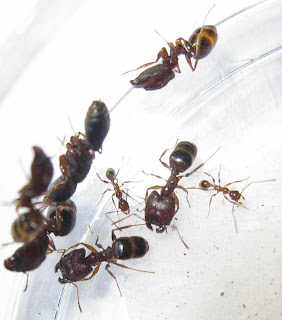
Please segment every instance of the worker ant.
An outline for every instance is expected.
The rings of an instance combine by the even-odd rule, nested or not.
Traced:
[[[189,204],[187,188],[178,185],[179,181],[184,177],[187,177],[191,175],[203,166],[211,157],[190,172],[183,175],[179,174],[186,171],[192,164],[197,154],[197,148],[195,144],[187,141],[181,141],[176,146],[170,155],[169,160],[169,165],[162,161],[162,158],[169,149],[164,151],[159,159],[163,166],[171,171],[171,174],[164,186],[158,186],[160,185],[153,186],[147,189],[145,199],[146,204],[145,209],[145,218],[146,226],[151,230],[153,230],[152,224],[156,226],[156,232],[159,233],[164,232],[170,224],[173,218],[179,209],[179,201],[175,191],[176,188],[183,190],[186,194],[187,201]],[[185,247],[189,249],[188,245],[184,241],[181,236],[180,238]],[[154,189],[149,196],[148,195],[150,189]],[[157,189],[161,189],[160,193],[156,192]],[[175,225],[174,227],[179,234],[177,227]],[[159,176],[152,174],[154,176],[163,179]]]
[[[175,44],[164,39],[169,48],[169,53],[164,46],[158,53],[156,60],[142,65],[137,68],[124,73],[124,74],[136,70],[149,66],[156,63],[161,59],[162,64],[150,68],[141,73],[136,79],[129,81],[133,86],[139,88],[143,88],[146,90],[155,90],[163,87],[176,76],[174,72],[181,73],[178,61],[179,55],[184,55],[189,66],[193,72],[196,70],[199,60],[204,58],[212,51],[216,44],[218,36],[216,27],[212,25],[204,25],[207,16],[213,7],[212,7],[207,14],[202,27],[196,29],[189,38],[189,40],[185,40],[184,38],[180,37],[176,39]],[[192,60],[193,58],[195,62],[193,67]],[[164,65],[162,68],[161,65]]]
[[[60,270],[63,277],[58,279],[59,283],[63,284],[70,283],[76,287],[77,291],[78,305],[80,312],[82,312],[81,306],[79,300],[78,287],[73,283],[79,281],[86,281],[92,279],[98,272],[103,261],[107,263],[105,268],[110,275],[115,280],[121,296],[122,294],[115,275],[109,270],[111,264],[124,268],[141,272],[154,273],[154,272],[140,270],[128,267],[115,261],[118,260],[125,260],[139,258],[143,257],[149,251],[149,244],[144,238],[137,236],[125,237],[117,238],[114,233],[118,229],[112,230],[112,246],[105,248],[100,244],[98,242],[99,237],[97,235],[95,245],[103,251],[98,251],[91,245],[81,242],[72,246],[64,252],[60,260],[55,267],[55,272]],[[87,256],[84,248],[75,249],[79,245],[85,246],[85,247],[92,252]],[[132,226],[125,226],[119,229],[125,229]],[[66,254],[69,249],[74,249],[70,252]],[[87,276],[92,272],[92,273],[88,278]]]
[[[186,189],[199,189],[207,191],[213,190],[217,192],[212,195],[211,195],[209,203],[209,209],[208,214],[206,218],[208,218],[208,217],[210,213],[210,209],[213,198],[220,193],[222,193],[225,199],[231,203],[233,204],[232,211],[232,213],[234,221],[235,230],[238,234],[238,231],[236,219],[234,214],[234,210],[235,206],[239,206],[244,208],[247,209],[240,200],[242,199],[245,200],[245,198],[243,195],[243,191],[252,184],[257,183],[269,182],[276,181],[276,179],[265,180],[261,181],[256,181],[250,182],[247,186],[246,185],[240,193],[238,190],[233,190],[229,189],[229,186],[233,184],[242,182],[248,179],[249,179],[249,177],[244,179],[233,181],[228,183],[221,187],[220,170],[219,168],[218,175],[218,184],[216,183],[215,178],[211,175],[205,172],[204,173],[212,179],[212,182],[205,180],[200,181],[199,186],[200,187],[191,187]]]
[[[122,190],[122,186],[127,183],[132,182],[130,181],[125,181],[121,184],[120,185],[117,178],[119,171],[120,170],[118,170],[117,174],[113,168],[108,168],[106,171],[106,177],[107,177],[109,181],[103,180],[97,172],[97,174],[98,178],[103,182],[107,184],[112,184],[114,193],[112,195],[112,201],[116,209],[116,211],[111,211],[104,214],[112,221],[115,226],[117,224],[116,223],[121,221],[121,220],[114,222],[110,219],[108,215],[111,213],[116,212],[123,212],[128,217],[132,215],[137,215],[135,214],[130,214],[130,208],[127,199],[129,197],[134,200],[135,200],[132,196],[128,195],[130,194],[123,189]],[[118,201],[118,208],[114,200],[114,197],[116,197]],[[103,194],[108,191],[111,191],[111,189],[106,189]]]

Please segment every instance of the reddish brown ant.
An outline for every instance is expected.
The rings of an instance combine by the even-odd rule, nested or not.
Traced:
[[[178,56],[183,55],[185,56],[186,60],[192,71],[195,71],[197,67],[199,59],[202,59],[210,53],[216,44],[218,36],[216,27],[212,25],[204,25],[207,16],[213,7],[212,7],[207,14],[202,27],[196,29],[192,34],[188,41],[181,37],[180,37],[173,43],[165,40],[169,48],[169,54],[165,46],[160,50],[155,61],[144,64],[137,68],[124,73],[124,74],[136,70],[149,66],[156,63],[161,59],[163,67],[161,65],[157,65],[148,69],[143,72],[135,79],[130,81],[133,86],[139,88],[143,88],[146,90],[155,90],[164,87],[169,81],[173,79],[175,75],[174,72],[181,73],[178,61]],[[192,57],[195,61],[194,67],[192,63]]]
[[[22,188],[19,192],[20,196],[16,201],[16,210],[23,207],[28,208],[33,208],[32,200],[37,197],[38,197],[46,191],[52,178],[53,174],[53,167],[50,158],[46,156],[43,150],[37,146],[33,147],[34,154],[34,158],[31,165],[31,177],[29,183]]]
[[[4,261],[4,267],[10,271],[19,272],[23,272],[27,276],[26,285],[24,291],[26,291],[28,282],[28,276],[27,271],[31,271],[37,268],[45,259],[47,254],[55,250],[54,244],[53,243],[48,236],[47,232],[43,230],[43,232],[37,235],[37,237],[32,240],[25,243],[19,248],[15,251],[13,255],[5,260]]]
[[[118,260],[125,260],[139,258],[143,257],[148,252],[149,248],[148,242],[144,238],[136,236],[116,238],[113,229],[112,234],[112,246],[105,248],[100,244],[98,242],[98,237],[97,235],[95,245],[103,251],[99,252],[91,245],[82,242],[72,246],[63,254],[60,260],[55,267],[55,272],[60,270],[63,277],[58,279],[59,283],[63,284],[70,283],[76,287],[77,290],[78,306],[81,313],[82,311],[79,300],[78,288],[73,282],[82,281],[86,281],[92,279],[98,272],[103,261],[107,263],[105,268],[110,275],[115,280],[121,296],[122,294],[115,275],[109,270],[111,264],[124,268],[136,271],[142,272],[155,273],[153,272],[140,270],[128,267],[115,261]],[[82,245],[92,252],[87,256],[84,248],[76,249],[66,254],[68,250],[76,248],[78,245]],[[125,226],[119,229],[125,229],[132,226]],[[90,277],[86,277],[91,273]]]
[[[175,189],[178,188],[185,192],[188,203],[188,192],[186,188],[178,185],[179,181],[184,177],[188,177],[203,166],[210,158],[195,168],[195,169],[188,173],[183,175],[178,174],[185,172],[192,164],[197,154],[197,147],[193,143],[186,141],[182,141],[177,144],[169,158],[170,165],[166,164],[162,159],[168,149],[163,152],[159,160],[162,164],[164,166],[171,171],[171,174],[164,186],[154,186],[147,189],[145,199],[146,204],[145,209],[145,218],[146,226],[151,230],[153,230],[152,225],[157,225],[156,232],[160,233],[165,231],[170,224],[173,218],[179,209],[179,200],[175,193]],[[186,248],[189,248],[182,238],[181,236],[180,238]],[[154,189],[149,196],[148,193],[150,189]],[[156,190],[161,188],[160,195]],[[153,174],[154,177],[162,178],[158,176]],[[175,225],[174,228],[178,230]]]
[[[249,177],[244,179],[233,181],[222,186],[221,187],[220,170],[219,168],[218,175],[218,184],[216,184],[216,182],[213,176],[205,172],[204,173],[209,176],[212,180],[212,183],[207,180],[203,180],[199,182],[199,187],[191,187],[186,189],[196,189],[207,190],[205,191],[213,190],[217,192],[212,195],[211,195],[209,203],[209,209],[207,217],[207,219],[210,213],[210,209],[213,198],[214,197],[220,193],[222,193],[225,199],[233,204],[232,210],[233,220],[234,218],[235,231],[238,232],[237,224],[236,219],[234,214],[234,210],[235,206],[239,206],[244,208],[247,209],[240,200],[242,199],[245,200],[245,198],[242,193],[248,187],[252,184],[257,183],[276,181],[276,179],[265,180],[261,181],[255,181],[251,182],[240,192],[237,190],[232,190],[228,188],[231,185],[235,183],[239,183],[249,179]]]
[[[117,174],[113,168],[108,168],[106,171],[106,177],[107,177],[109,181],[103,180],[97,172],[97,174],[98,178],[103,182],[108,184],[112,184],[114,191],[112,195],[112,201],[116,209],[116,211],[111,211],[104,214],[112,221],[115,226],[119,222],[123,220],[124,219],[114,222],[110,219],[108,215],[114,212],[119,213],[117,212],[122,212],[128,216],[129,218],[129,214],[138,216],[140,218],[138,215],[134,214],[130,214],[130,208],[127,199],[129,197],[134,200],[135,200],[132,196],[128,195],[130,194],[123,189],[122,190],[122,186],[127,183],[131,182],[133,181],[125,181],[121,184],[120,185],[117,178],[119,171],[120,170],[118,170]],[[118,202],[118,208],[114,200],[114,196],[117,198]],[[106,189],[103,194],[108,191],[111,191],[111,189]]]

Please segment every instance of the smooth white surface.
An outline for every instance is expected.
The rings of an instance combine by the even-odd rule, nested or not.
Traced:
[[[219,195],[213,200],[210,217],[206,219],[210,194],[199,190],[190,191],[189,199],[192,207],[188,209],[184,195],[178,192],[181,207],[175,222],[190,248],[189,252],[184,248],[175,232],[157,235],[144,228],[131,228],[126,234],[140,234],[150,242],[150,252],[142,259],[126,263],[138,269],[155,271],[155,276],[112,267],[124,294],[121,299],[114,282],[103,268],[93,280],[79,285],[83,315],[78,312],[75,287],[58,285],[53,269],[60,256],[53,253],[38,270],[30,273],[28,291],[22,294],[25,278],[7,271],[1,266],[1,319],[91,319],[95,317],[103,319],[279,319],[281,315],[281,199],[281,142],[281,39],[281,1],[268,1],[218,25],[219,40],[212,54],[200,62],[195,73],[190,72],[184,59],[180,59],[182,74],[178,75],[164,89],[153,92],[135,89],[122,99],[111,116],[111,128],[103,147],[103,154],[96,157],[92,170],[73,198],[78,207],[78,224],[70,237],[55,240],[57,248],[65,248],[81,240],[94,241],[87,233],[87,224],[92,223],[94,232],[99,234],[103,246],[110,245],[110,224],[103,214],[114,209],[108,192],[99,204],[101,194],[106,186],[98,180],[94,168],[103,176],[107,167],[121,168],[119,178],[121,182],[127,180],[144,181],[127,186],[135,193],[144,196],[146,187],[164,183],[155,178],[143,176],[141,169],[168,178],[169,172],[157,161],[163,150],[172,147],[177,139],[193,141],[199,147],[195,166],[205,160],[221,145],[220,151],[207,163],[204,170],[216,177],[221,164],[222,184],[251,176],[250,181],[277,178],[277,182],[250,186],[245,193],[247,210],[239,207],[236,211],[239,233],[235,233],[230,204]],[[128,80],[134,78],[139,72],[120,77],[121,73],[154,59],[164,43],[152,30],[157,29],[169,42],[180,36],[187,38],[202,23],[206,13],[213,4],[207,1],[200,1],[192,7],[185,1],[178,2],[176,8],[159,1],[134,3],[128,1],[104,4],[91,2],[63,1],[38,1],[29,3],[30,9],[9,20],[9,8],[0,11],[11,30],[21,30],[23,36],[15,37],[14,31],[4,33],[0,49],[2,66],[5,70],[0,77],[2,91],[0,127],[2,152],[1,163],[1,202],[13,200],[19,190],[26,182],[32,157],[31,146],[38,144],[51,156],[61,147],[56,137],[68,139],[73,134],[67,119],[68,115],[76,131],[82,130],[85,114],[92,100],[101,98],[111,109],[130,87]],[[214,24],[255,2],[239,1],[232,3],[217,1],[216,5],[205,23]],[[10,241],[10,226],[16,215],[13,206],[2,206],[1,243]],[[187,181],[183,179],[182,186],[195,186],[206,176],[196,173]],[[1,260],[12,254],[17,246],[1,247]],[[57,154],[54,158],[55,176],[59,175]],[[144,207],[132,202],[132,211]],[[21,28],[22,21],[31,21]]]

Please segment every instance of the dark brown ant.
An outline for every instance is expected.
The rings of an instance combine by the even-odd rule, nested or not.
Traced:
[[[34,154],[34,158],[31,165],[31,177],[29,183],[22,188],[19,192],[20,196],[16,201],[16,208],[18,209],[22,207],[32,208],[32,200],[37,197],[38,197],[46,191],[52,178],[53,174],[53,167],[50,158],[46,156],[43,150],[37,146],[33,147]]]
[[[47,220],[46,227],[49,232],[54,232],[52,233],[56,236],[65,236],[69,234],[73,229],[75,225],[76,221],[76,213],[77,211],[75,203],[71,200],[68,200],[55,206],[49,206],[46,217]]]
[[[4,260],[4,267],[10,271],[19,272],[23,272],[27,277],[26,285],[24,290],[25,292],[27,288],[28,276],[27,271],[31,271],[37,268],[45,259],[47,254],[55,249],[53,244],[50,240],[46,232],[43,232],[36,237],[36,238],[31,241],[25,243],[19,248],[15,252],[12,256]]]
[[[103,251],[98,252],[93,246],[82,242],[72,246],[65,252],[55,267],[55,272],[60,270],[63,277],[58,279],[59,283],[63,284],[70,283],[74,285],[77,290],[78,304],[80,312],[82,312],[79,300],[78,291],[78,287],[73,283],[79,281],[86,281],[92,279],[98,272],[103,261],[107,263],[105,268],[110,275],[115,280],[121,296],[122,294],[115,275],[109,270],[111,264],[113,264],[123,268],[143,272],[153,273],[155,272],[144,271],[128,267],[118,263],[116,260],[125,260],[139,258],[143,257],[148,252],[149,248],[148,242],[143,237],[136,236],[116,238],[113,229],[112,234],[112,246],[105,248],[100,244],[98,242],[98,237],[97,235],[95,245]],[[76,248],[79,245],[83,245],[92,252],[87,256],[84,248],[76,249],[66,254],[65,253],[70,249]],[[119,229],[125,229],[132,226],[125,226]],[[88,278],[87,276],[92,272],[92,273]]]
[[[170,224],[173,218],[179,209],[179,200],[175,193],[175,189],[178,188],[182,190],[186,193],[186,198],[188,202],[188,192],[186,188],[178,185],[179,181],[184,177],[188,177],[203,166],[210,158],[185,175],[178,175],[188,169],[192,164],[197,154],[197,148],[195,144],[187,141],[181,141],[175,147],[169,158],[169,165],[162,161],[162,157],[164,156],[168,149],[163,152],[159,160],[162,164],[164,166],[171,171],[171,174],[164,186],[154,186],[147,189],[145,199],[146,204],[145,209],[145,218],[146,226],[151,230],[153,230],[152,225],[157,225],[156,232],[160,233],[165,231]],[[181,240],[187,248],[189,248],[182,238],[180,237]],[[148,193],[152,188],[153,190],[148,197]],[[156,190],[161,188],[160,195]],[[152,175],[160,178],[162,178],[154,174]],[[174,226],[178,230],[178,229]]]
[[[225,199],[233,204],[232,210],[233,220],[234,218],[235,231],[238,232],[237,224],[236,219],[234,215],[234,211],[235,205],[247,209],[240,200],[242,199],[245,200],[245,198],[242,193],[248,187],[252,184],[257,183],[276,181],[276,179],[265,180],[261,181],[255,181],[251,182],[240,192],[237,190],[232,190],[228,188],[231,185],[235,183],[239,183],[249,179],[249,177],[244,179],[233,181],[222,186],[221,187],[220,170],[219,168],[218,175],[218,184],[216,184],[216,182],[213,176],[205,172],[204,173],[212,179],[212,184],[209,180],[204,180],[200,181],[199,186],[199,188],[194,187],[186,188],[189,189],[199,189],[208,191],[213,190],[217,192],[212,195],[211,195],[209,203],[209,209],[208,214],[206,218],[208,218],[208,217],[210,213],[210,209],[213,198],[220,193],[222,193]]]

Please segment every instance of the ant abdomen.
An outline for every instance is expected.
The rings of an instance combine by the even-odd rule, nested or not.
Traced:
[[[11,233],[14,240],[14,241],[19,242],[25,242],[33,240],[42,231],[44,227],[44,217],[41,213],[41,212],[37,210],[31,209],[31,210],[23,214],[19,215],[17,219],[13,222],[11,229]]]
[[[61,202],[68,200],[74,193],[76,189],[77,185],[77,183],[69,179],[62,175],[62,176],[55,180],[51,185],[46,195],[43,200],[46,204]]]
[[[208,188],[212,187],[212,185],[209,181],[205,180],[204,180],[199,183],[199,187],[203,189],[210,189]]]
[[[110,119],[109,112],[105,104],[101,101],[93,101],[91,105],[88,110],[85,120],[85,131],[87,140],[91,149],[95,151],[101,150],[102,144],[104,140],[108,133],[110,126]]]
[[[112,249],[113,257],[117,259],[124,260],[135,258],[140,258],[144,256],[148,251],[149,249],[149,245],[147,241],[143,238],[138,236],[133,236],[131,237],[121,237],[115,240],[112,246]]]
[[[51,224],[52,227],[54,227],[54,231],[51,232],[53,232],[55,236],[65,236],[69,234],[73,229],[75,225],[76,221],[76,213],[77,211],[75,203],[71,200],[67,200],[67,201],[62,203],[57,206],[49,206],[46,217]]]
[[[216,27],[212,25],[207,25],[196,29],[190,37],[188,42],[192,45],[190,49],[192,53],[193,58],[197,59],[201,59],[205,57],[211,52],[215,45],[217,41],[218,36]]]
[[[133,87],[139,88],[143,88],[148,91],[155,90],[159,89],[167,85],[169,81],[171,81],[175,76],[175,74],[173,70],[174,69],[169,66],[164,64],[159,64],[145,70],[135,79],[130,81]]]
[[[49,239],[46,233],[42,233],[44,234],[40,235],[32,241],[26,243],[21,247],[15,251],[15,252],[11,257],[6,259],[4,263],[5,268],[11,271],[19,272],[23,272],[30,271],[35,269],[45,260],[46,256],[46,252],[48,248],[49,243]]]
[[[192,164],[197,154],[197,149],[196,145],[190,142],[186,141],[180,141],[176,146],[169,158],[170,166],[172,170],[178,173],[181,173],[187,170]]]
[[[237,202],[240,200],[241,196],[242,196],[240,192],[236,190],[230,190],[229,193],[230,198],[234,201]]]

